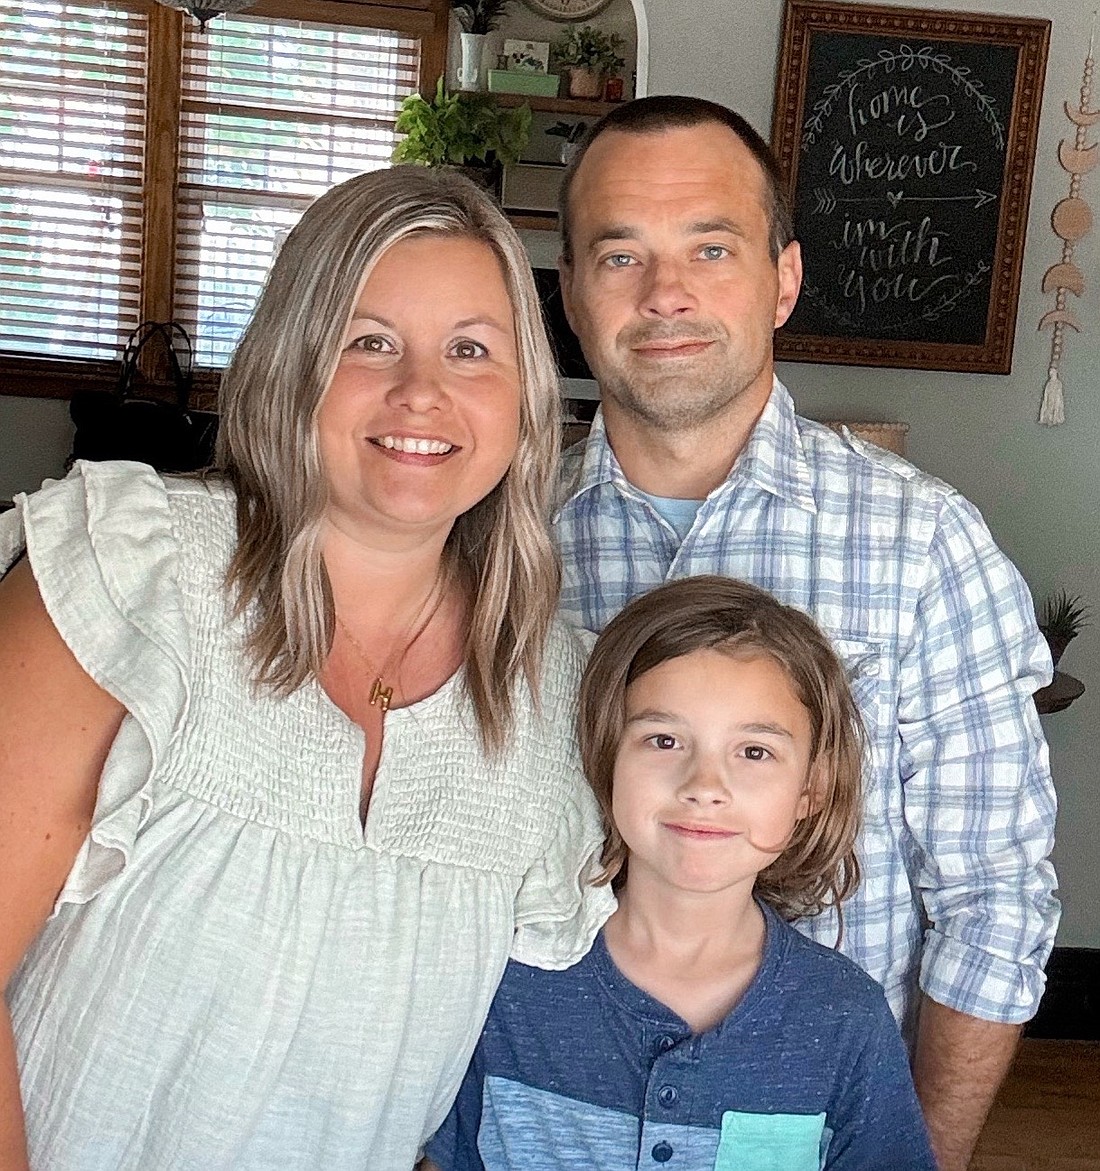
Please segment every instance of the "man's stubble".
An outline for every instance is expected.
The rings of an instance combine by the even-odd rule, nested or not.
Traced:
[[[729,413],[743,393],[761,374],[763,366],[753,370],[744,369],[732,356],[728,333],[717,323],[710,323],[705,329],[696,324],[689,331],[648,326],[634,327],[619,336],[618,352],[632,354],[632,347],[646,342],[674,340],[678,337],[713,341],[712,349],[693,359],[676,360],[681,368],[674,370],[646,369],[649,364],[636,357],[620,361],[598,354],[592,368],[605,403],[612,402],[619,411],[649,430],[680,433],[698,431]]]

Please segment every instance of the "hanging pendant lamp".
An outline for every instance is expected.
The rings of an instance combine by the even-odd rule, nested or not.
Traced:
[[[252,6],[255,0],[157,0],[164,6],[186,12],[197,20],[201,29],[205,30],[207,23],[218,16],[232,14],[242,11]]]

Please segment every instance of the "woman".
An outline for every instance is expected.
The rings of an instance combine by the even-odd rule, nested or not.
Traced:
[[[0,1020],[0,1168],[46,1169],[408,1168],[449,1108],[508,955],[565,965],[583,954],[611,905],[586,883],[602,833],[574,754],[571,720],[581,655],[552,619],[557,576],[543,521],[556,447],[556,388],[527,261],[508,223],[469,182],[405,167],[357,177],[317,200],[287,240],[224,381],[218,476],[164,480],[140,464],[80,464],[72,476],[20,501],[0,532],[0,566],[27,552],[0,584],[0,965],[12,1021]]]

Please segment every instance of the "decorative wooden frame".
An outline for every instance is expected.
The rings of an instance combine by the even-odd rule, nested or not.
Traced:
[[[1050,28],[1050,21],[812,0],[787,0],[771,142],[787,181],[806,270],[803,295],[788,325],[776,334],[775,357],[784,360],[998,373],[1010,373],[1023,249]],[[970,250],[957,271],[944,269],[950,248]],[[882,137],[892,134],[903,150],[872,155]],[[986,176],[986,183],[955,194],[966,174]],[[903,201],[921,210],[920,227],[912,233],[913,214]],[[920,111],[934,102],[941,123]],[[868,289],[883,293],[881,310],[868,295]],[[897,319],[886,320],[894,298],[898,303]],[[926,161],[917,179],[913,173],[918,156]],[[921,149],[903,153],[920,134]],[[994,73],[980,78],[975,61]],[[995,100],[994,89],[1011,101]]]

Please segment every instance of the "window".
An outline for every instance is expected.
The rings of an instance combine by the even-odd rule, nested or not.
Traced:
[[[21,352],[109,358],[117,351],[124,323],[136,324],[139,300],[145,109],[145,27],[140,15],[83,4],[16,4],[3,0],[0,55],[5,62],[0,99],[0,279],[3,283],[0,323],[0,347]]]
[[[359,3],[342,0],[259,1],[248,12],[211,21],[203,32],[191,18],[144,0],[0,0],[0,294],[0,369],[6,384],[65,375],[70,393],[74,374],[105,376],[131,328],[144,318],[176,319],[193,334],[198,365],[222,367],[246,321],[280,241],[312,198],[345,177],[388,164],[395,141],[393,125],[402,98],[435,78],[441,67],[449,0]]]

